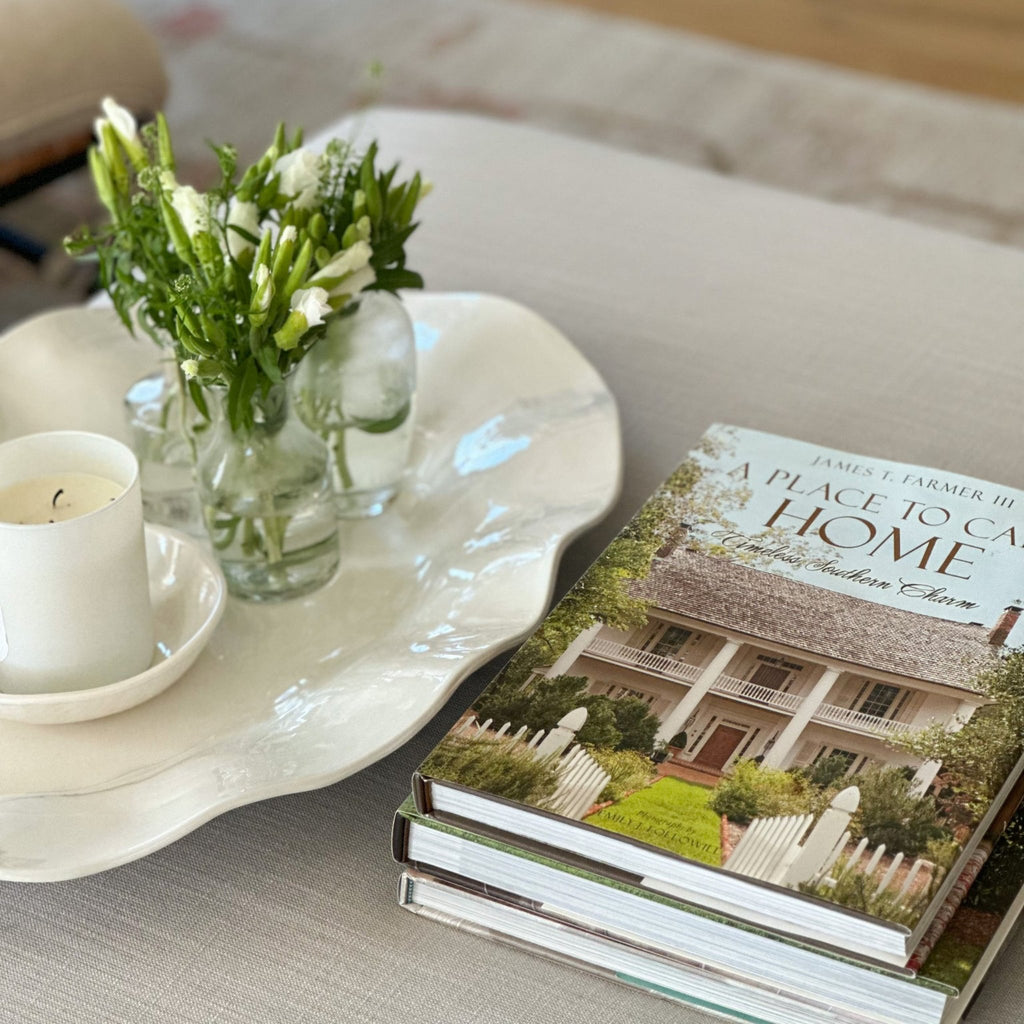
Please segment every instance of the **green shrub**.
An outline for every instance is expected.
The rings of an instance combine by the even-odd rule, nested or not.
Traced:
[[[628,793],[646,787],[656,773],[649,758],[635,751],[629,750],[609,750],[601,748],[588,748],[591,755],[605,771],[609,772],[610,779],[598,797],[598,802],[621,800]]]
[[[946,838],[932,839],[927,843],[923,854],[924,858],[932,862],[946,874],[963,851],[962,845],[953,839]]]
[[[838,880],[834,887],[823,881],[817,885],[802,884],[799,889],[854,910],[910,927],[914,926],[933,895],[931,886],[919,892],[911,899],[900,901],[898,897],[899,886],[891,886],[882,893],[877,894],[880,877],[878,870],[871,877],[856,869],[850,870],[845,856],[838,861],[831,871],[831,877]]]
[[[754,818],[807,813],[811,810],[811,797],[814,792],[803,777],[797,774],[759,766],[756,762],[747,759],[737,762],[730,776],[722,779],[714,789],[709,806],[715,813],[722,815],[739,824],[745,824]]]
[[[876,766],[859,775],[856,780],[861,795],[859,808],[851,823],[851,832],[855,838],[866,836],[874,847],[883,844],[892,852],[902,851],[906,856],[917,856],[931,841],[950,838],[949,834],[939,821],[935,801],[930,795],[920,796],[912,793],[912,782],[899,766]]]
[[[627,696],[610,701],[614,715],[615,725],[621,735],[616,749],[627,751],[635,751],[648,756],[654,749],[655,739],[660,722],[650,711],[649,705],[638,697]],[[606,696],[601,700],[610,700]]]
[[[587,721],[576,737],[581,744],[611,749],[633,749],[647,755],[651,752],[659,723],[644,701],[630,696],[615,700],[606,696],[587,693],[590,680],[583,676],[561,675],[539,679],[527,686],[513,686],[505,683],[488,689],[476,700],[475,709],[481,721],[491,719],[497,728],[509,721],[513,731],[525,725],[531,735],[540,730],[550,731],[566,713],[578,707],[587,708]]]
[[[539,760],[521,743],[484,736],[469,739],[447,736],[423,763],[424,773],[513,800],[536,805],[554,793],[557,786],[557,762],[551,758]]]
[[[828,789],[832,787],[845,777],[850,762],[841,755],[833,754],[812,764],[804,766],[796,771],[807,780],[810,785],[820,789]]]

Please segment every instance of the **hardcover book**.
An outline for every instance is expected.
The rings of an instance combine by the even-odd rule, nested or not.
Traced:
[[[905,968],[986,835],[1013,810],[1024,734],[1024,655],[1015,648],[1020,641],[1024,493],[959,475],[853,455],[737,427],[715,426],[538,628],[421,767],[413,783],[418,811],[597,873],[622,872],[639,887],[751,927],[892,967]]]
[[[915,969],[885,968],[788,940],[652,893],[609,876],[567,866],[561,862],[418,815],[409,802],[395,817],[394,856],[410,868],[398,890],[401,905],[432,918],[477,927],[483,933],[727,1015],[774,1024],[833,1021],[865,1024],[952,1024],[961,1018],[1017,922],[1024,903],[1024,814],[1017,814],[1006,833],[992,843],[980,871],[968,874],[963,889],[948,901],[940,935],[917,952],[921,961]]]

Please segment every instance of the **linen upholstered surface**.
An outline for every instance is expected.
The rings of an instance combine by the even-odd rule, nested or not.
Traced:
[[[1024,253],[759,188],[526,127],[460,116],[384,110],[358,122],[363,137],[380,136],[383,156],[421,170],[436,183],[409,254],[434,290],[477,290],[503,294],[530,306],[557,325],[600,370],[619,402],[625,439],[625,492],[612,515],[569,549],[557,587],[564,590],[713,420],[731,422],[827,445],[1022,486],[1020,406],[1024,385],[1019,348],[1024,326]],[[363,1021],[382,1024],[470,1021],[491,1024],[668,1020],[693,1024],[711,1017],[415,917],[397,908],[387,830],[414,767],[489,678],[492,668],[470,679],[427,729],[393,756],[334,786],[232,811],[146,859],[90,878],[39,887],[0,882],[0,1021],[27,1024],[61,1021],[154,1024]],[[1018,1020],[1024,943],[1012,944],[967,1020],[980,1024]]]

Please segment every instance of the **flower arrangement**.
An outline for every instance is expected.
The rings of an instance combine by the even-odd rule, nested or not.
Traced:
[[[337,320],[355,311],[363,291],[422,287],[422,277],[405,266],[405,244],[416,227],[413,214],[427,190],[419,174],[399,182],[396,167],[379,170],[375,142],[361,154],[343,140],[331,140],[322,154],[303,147],[301,130],[289,137],[282,124],[262,157],[242,169],[232,145],[213,145],[220,171],[219,181],[205,192],[178,181],[170,131],[162,114],[140,131],[130,113],[108,98],[96,123],[97,144],[88,151],[91,174],[110,221],[98,229],[84,229],[65,243],[70,253],[96,255],[101,281],[128,330],[140,328],[172,353],[179,381],[201,416],[213,424],[196,446],[199,429],[181,425],[194,465],[195,490],[207,532],[233,593],[254,600],[277,600],[305,593],[330,581],[340,559],[327,444],[290,411],[287,380]]]
[[[226,410],[233,430],[244,431],[253,424],[253,408],[282,382],[323,334],[329,319],[345,314],[364,289],[422,288],[422,276],[405,267],[405,243],[417,226],[413,219],[417,205],[428,190],[417,172],[409,181],[396,181],[397,165],[383,172],[376,167],[377,143],[359,155],[343,140],[332,140],[321,155],[303,147],[301,130],[289,138],[282,123],[261,159],[240,171],[234,147],[214,144],[221,180],[205,193],[178,181],[170,133],[163,114],[139,131],[132,114],[108,98],[96,123],[97,145],[89,150],[89,166],[99,196],[111,221],[97,230],[84,229],[64,242],[71,254],[96,253],[101,280],[122,320],[132,331],[137,323],[160,344],[171,346],[196,407],[209,417],[204,387],[227,388]]]

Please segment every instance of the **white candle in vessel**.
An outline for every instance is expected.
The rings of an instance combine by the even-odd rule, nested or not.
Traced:
[[[37,477],[0,489],[0,521],[21,524],[38,524],[64,521],[81,516],[105,506],[125,492],[125,487],[115,481],[94,474],[78,472],[68,472]]]
[[[69,691],[113,683],[146,670],[153,660],[154,638],[137,459],[126,446],[108,437],[73,430],[22,436],[0,444],[0,691],[7,693],[37,693]]]

